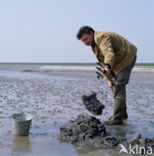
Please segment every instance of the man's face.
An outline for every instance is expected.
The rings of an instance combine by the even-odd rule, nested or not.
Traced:
[[[93,40],[93,32],[89,33],[91,34],[83,34],[81,38],[81,40],[84,44],[88,46],[92,46]]]

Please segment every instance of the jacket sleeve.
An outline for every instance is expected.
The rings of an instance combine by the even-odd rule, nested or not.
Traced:
[[[104,62],[105,64],[109,64],[111,68],[111,70],[114,62],[114,51],[113,50],[111,41],[109,37],[104,35],[104,37],[103,35],[99,43],[100,52],[104,55]]]

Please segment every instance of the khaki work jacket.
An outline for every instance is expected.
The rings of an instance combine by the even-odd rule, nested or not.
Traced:
[[[129,41],[118,34],[113,32],[107,32],[99,31],[95,31],[94,33],[94,37],[95,45],[92,49],[98,60],[98,61],[102,61],[106,64],[109,64],[112,70],[115,74],[116,75],[122,70],[131,64],[135,56],[136,56],[137,48],[131,43]]]

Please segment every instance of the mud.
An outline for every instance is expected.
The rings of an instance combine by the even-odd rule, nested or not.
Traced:
[[[100,120],[93,116],[89,116],[86,114],[80,114],[75,121],[71,121],[71,126],[69,127],[61,127],[60,129],[60,133],[59,137],[64,141],[69,141],[69,142],[81,145],[91,145],[97,147],[101,146],[106,147],[112,147],[116,146],[124,141],[124,138],[123,138],[119,136],[112,136],[108,133],[107,132],[105,126],[100,121]]]
[[[14,66],[10,65],[8,66],[0,65],[0,123],[1,127],[0,132],[0,155],[5,156],[20,156],[18,155],[27,156],[33,155],[42,156],[69,156],[67,155],[76,156],[119,156],[120,146],[118,150],[113,150],[120,145],[106,148],[98,147],[95,148],[93,144],[90,146],[81,146],[67,142],[60,142],[57,136],[59,133],[60,127],[68,126],[69,120],[76,120],[77,116],[82,113],[86,113],[91,116],[92,114],[84,107],[81,97],[83,94],[88,95],[90,91],[94,91],[98,93],[97,96],[98,100],[102,102],[106,107],[103,111],[103,115],[97,116],[101,123],[107,120],[113,114],[113,97],[112,92],[108,87],[104,80],[104,79],[98,81],[96,77],[95,70],[90,70],[88,66],[86,70],[66,70],[53,68],[49,71],[45,69],[39,68],[42,66],[19,66],[21,65]],[[152,139],[154,130],[154,104],[154,73],[147,72],[141,71],[143,72],[133,72],[128,86],[127,87],[127,109],[129,117],[128,118],[123,126],[105,126],[106,131],[110,135],[105,138],[112,139],[112,136],[118,136],[131,140],[136,133],[140,133],[142,137],[140,141],[150,142],[148,138]],[[28,137],[14,137],[12,130],[12,125],[11,118],[12,114],[23,112],[30,114],[32,114],[33,118],[32,126]],[[20,72],[24,70],[28,70],[41,71],[39,72]],[[98,91],[102,91],[99,94]]]
[[[23,72],[41,72],[37,70],[25,69],[27,70],[20,71]]]
[[[97,93],[95,92],[90,93],[92,94],[86,95],[82,95],[82,100],[85,107],[88,111],[95,115],[101,115],[103,110],[105,107],[97,98],[96,95],[97,97]]]
[[[107,136],[107,133],[105,128],[103,124],[97,119],[95,117],[81,114],[81,115],[78,116],[76,120],[72,121],[71,126],[67,128],[68,127],[61,127],[60,130],[60,138],[61,136],[63,140],[72,142],[73,143],[89,145],[97,144],[101,144],[101,140],[98,139]]]
[[[111,148],[119,149],[122,143],[126,148],[128,152],[129,150],[129,145],[136,147],[137,144],[138,147],[143,147],[147,150],[150,146],[154,151],[154,138],[142,138],[140,134],[135,135],[135,136],[130,139],[116,135],[111,134],[107,132],[105,127],[101,121],[95,117],[93,116],[89,116],[86,114],[80,114],[75,121],[71,121],[70,125],[71,123],[70,127],[61,127],[59,137],[61,140],[84,146],[90,145],[90,146],[107,148]]]
[[[141,134],[138,133],[138,134],[131,138],[132,139],[127,139],[127,145],[131,144],[133,146],[138,145],[140,147],[147,147],[145,148],[150,147],[152,147],[154,150],[154,137],[150,138],[142,138]]]

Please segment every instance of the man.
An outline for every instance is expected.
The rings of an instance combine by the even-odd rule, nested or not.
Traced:
[[[80,40],[86,45],[91,47],[99,62],[105,64],[105,73],[106,74],[102,73],[106,80],[109,86],[112,90],[114,99],[114,110],[113,117],[109,119],[110,120],[103,123],[107,125],[112,125],[123,124],[123,120],[128,118],[127,112],[126,109],[126,85],[128,84],[130,76],[132,69],[133,68],[136,61],[136,55],[137,49],[134,45],[124,38],[118,34],[116,33],[110,32],[96,31],[92,28],[88,26],[82,26],[78,32],[77,37]],[[109,77],[111,76],[111,72],[114,73],[115,81],[114,85],[110,80]]]

